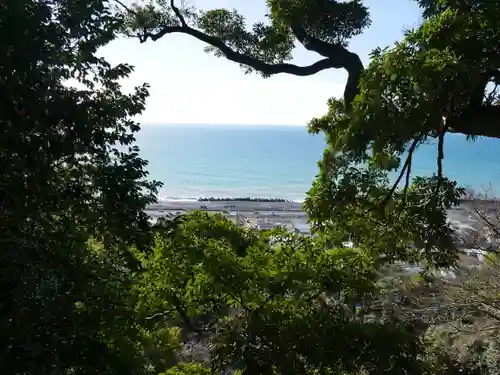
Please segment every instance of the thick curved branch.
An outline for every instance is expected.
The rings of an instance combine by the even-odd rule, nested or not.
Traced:
[[[347,110],[354,99],[359,93],[359,80],[364,69],[361,59],[356,53],[351,52],[340,44],[332,44],[324,42],[307,34],[304,28],[300,26],[292,26],[292,31],[297,39],[306,49],[317,53],[329,59],[332,63],[332,68],[344,68],[348,73],[348,78],[344,92],[344,102],[347,108]]]
[[[461,113],[449,116],[446,120],[447,131],[451,132],[460,133],[471,136],[482,136],[496,138],[500,138],[500,106],[492,104],[493,100],[485,95],[488,90],[488,86],[495,78],[498,73],[495,69],[483,74],[477,78],[475,86],[471,91],[468,106]]]
[[[328,58],[323,59],[307,66],[300,66],[288,63],[270,64],[262,61],[257,58],[237,52],[226,45],[221,39],[204,33],[196,29],[190,27],[186,25],[180,26],[165,26],[159,31],[155,33],[145,32],[139,40],[143,43],[149,39],[156,41],[166,35],[174,33],[181,33],[189,35],[214,47],[220,50],[225,57],[230,60],[237,63],[249,66],[265,74],[273,75],[282,73],[286,73],[299,76],[305,76],[312,75],[329,68],[335,67],[333,61]]]
[[[361,60],[358,55],[349,51],[340,44],[330,44],[308,36],[302,27],[292,27],[292,31],[300,43],[304,45],[306,49],[316,52],[326,58],[307,66],[299,66],[287,63],[270,64],[262,61],[257,58],[244,54],[235,51],[226,45],[222,39],[202,32],[188,25],[179,9],[175,4],[175,0],[170,0],[170,6],[180,23],[180,25],[170,26],[165,26],[155,33],[144,31],[143,35],[139,38],[142,43],[149,39],[155,41],[170,33],[181,33],[189,35],[214,47],[220,50],[225,57],[230,60],[237,63],[248,66],[265,74],[272,75],[284,73],[300,76],[305,76],[312,75],[329,68],[346,69],[349,75],[344,92],[344,100],[347,110],[359,91],[358,83],[364,69]]]

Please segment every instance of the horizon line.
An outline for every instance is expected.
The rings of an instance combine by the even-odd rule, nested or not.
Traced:
[[[219,123],[213,122],[209,123],[209,122],[205,123],[199,122],[143,122],[137,121],[143,126],[204,126],[243,126],[241,127],[249,126],[280,127],[307,127],[307,124],[276,124],[270,123],[272,124],[252,123],[231,123],[227,122]]]

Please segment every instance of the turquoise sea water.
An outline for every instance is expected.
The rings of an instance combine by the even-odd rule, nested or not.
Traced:
[[[141,156],[148,160],[151,177],[165,183],[160,194],[160,199],[194,199],[201,197],[277,197],[295,200],[302,200],[318,170],[317,162],[321,157],[324,146],[323,136],[309,135],[305,127],[279,126],[178,125],[152,126],[144,125],[137,137],[137,142],[141,149]],[[444,171],[448,177],[456,180],[461,184],[478,189],[492,185],[494,191],[500,190],[500,140],[481,138],[471,142],[458,135],[446,135],[445,148]],[[417,151],[413,164],[414,175],[430,175],[436,171],[436,145],[424,145]]]

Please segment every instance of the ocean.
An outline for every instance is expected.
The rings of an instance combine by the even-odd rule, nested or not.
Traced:
[[[305,127],[293,126],[167,125],[144,125],[136,137],[142,157],[149,161],[148,169],[152,178],[163,182],[164,186],[160,192],[160,200],[192,200],[202,197],[255,197],[282,198],[298,201],[303,200],[312,180],[318,171],[317,163],[321,158],[325,143],[322,135],[309,135]],[[446,176],[457,181],[462,185],[480,190],[492,187],[492,195],[500,185],[500,140],[495,139],[479,138],[474,141],[468,141],[461,135],[448,134],[445,141],[443,169]],[[412,166],[413,175],[430,175],[436,172],[436,144],[422,146],[415,154]]]

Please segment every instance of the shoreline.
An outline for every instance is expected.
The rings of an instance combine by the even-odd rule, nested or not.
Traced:
[[[160,201],[147,207],[146,211],[154,220],[160,217],[168,215],[177,215],[197,210],[214,213],[219,212],[233,219],[239,216],[246,217],[250,217],[261,220],[270,220],[274,222],[293,221],[307,224],[307,214],[302,210],[303,202],[291,201],[284,199],[262,198],[226,198],[220,198],[202,198],[187,200],[170,200]],[[499,208],[498,201],[490,200],[474,200],[472,201],[462,201],[458,206],[453,208],[448,211],[449,218],[453,225],[461,229],[465,229],[477,226],[477,222],[471,215],[473,207],[485,208],[490,212],[494,212]]]
[[[167,214],[172,213],[178,213],[198,210],[211,212],[234,213],[267,213],[279,212],[283,213],[288,212],[305,214],[302,209],[303,202],[299,202],[284,200],[241,200],[220,198],[216,200],[181,200],[159,201],[158,203],[150,205],[146,210],[148,212],[154,212]]]
[[[300,201],[290,200],[292,199],[278,198],[254,197],[201,197],[196,200],[199,202],[249,202],[272,203],[290,203],[295,202],[300,203]]]
[[[266,201],[250,200],[252,201],[221,200],[201,201],[164,201],[150,206],[145,210],[153,224],[161,217],[182,215],[194,211],[201,211],[211,214],[220,213],[235,224],[239,226],[256,228],[260,230],[265,229],[271,229],[277,226],[283,227],[293,232],[309,235],[311,231],[307,215],[302,209],[303,203],[282,201]],[[498,201],[487,200],[483,201],[464,201],[456,207],[447,211],[449,224],[457,231],[456,239],[458,248],[467,251],[474,249],[486,249],[496,245],[497,240],[493,238],[487,239],[481,245],[471,241],[471,233],[481,232],[485,227],[472,212],[474,207],[485,210],[492,219],[500,208]]]

